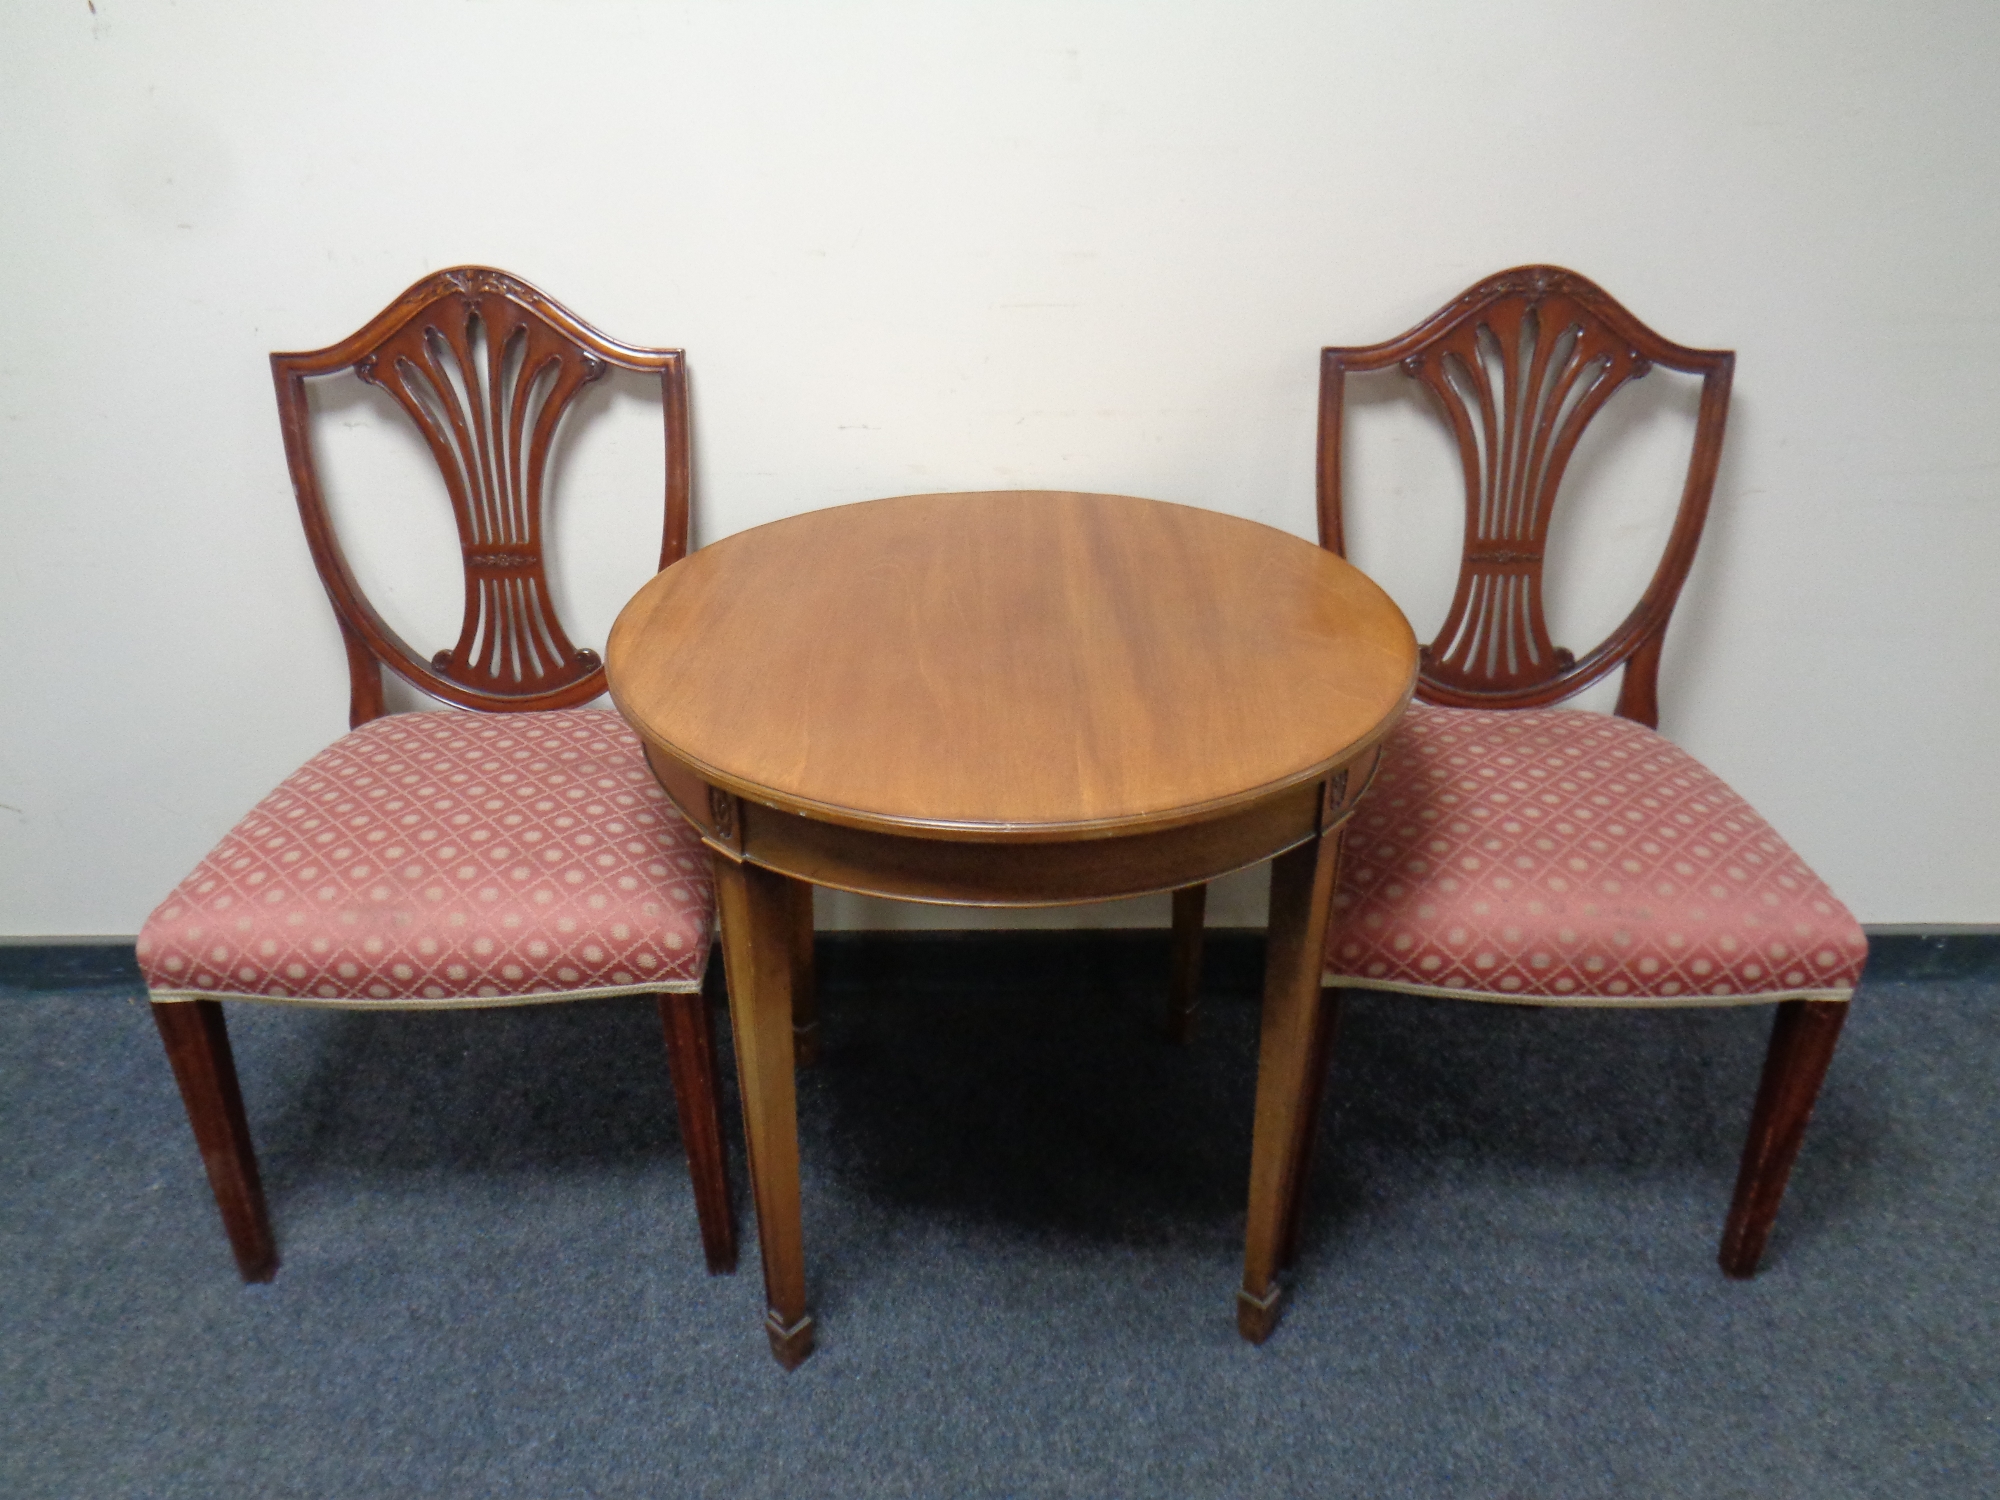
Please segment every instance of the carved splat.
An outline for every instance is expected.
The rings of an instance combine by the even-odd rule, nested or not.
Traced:
[[[1644,373],[1649,365],[1573,298],[1549,292],[1513,298],[1488,307],[1402,366],[1437,397],[1459,446],[1466,482],[1466,542],[1454,602],[1426,664],[1434,680],[1477,690],[1515,687],[1545,677],[1558,655],[1547,633],[1542,586],[1548,523],[1564,469],[1586,425],[1624,381]]]
[[[1340,430],[1345,375],[1399,367],[1428,390],[1451,431],[1461,457],[1466,495],[1465,543],[1453,602],[1437,639],[1425,649],[1418,693],[1428,701],[1469,706],[1524,706],[1560,701],[1623,664],[1627,669],[1618,712],[1655,724],[1658,646],[1699,537],[1718,464],[1733,354],[1684,348],[1659,338],[1592,283],[1559,268],[1536,265],[1502,273],[1475,286],[1411,333],[1382,345],[1323,350],[1320,489],[1321,543],[1341,551]],[[1544,562],[1551,517],[1566,467],[1590,421],[1625,382],[1643,376],[1654,363],[1704,376],[1701,411],[1676,525],[1646,593],[1609,639],[1580,658],[1549,638],[1543,599]]]
[[[684,372],[680,351],[642,349],[613,342],[526,283],[489,267],[459,267],[427,277],[352,338],[322,351],[272,356],[289,458],[308,535],[348,644],[355,724],[382,713],[380,666],[385,664],[429,693],[470,707],[493,710],[557,707],[587,701],[605,689],[598,653],[574,646],[557,616],[548,586],[543,547],[547,471],[557,429],[578,393],[611,366],[656,373],[662,382],[668,461],[663,568],[687,551],[689,473]],[[416,424],[441,472],[456,520],[465,572],[461,635],[452,647],[424,656],[399,639],[362,595],[330,524],[315,470],[306,413],[303,379],[347,369],[387,392]]]
[[[386,389],[419,427],[444,477],[459,531],[465,571],[465,613],[457,646],[432,658],[434,670],[469,686],[533,691],[559,688],[589,676],[599,659],[572,646],[550,601],[542,551],[544,479],[555,429],[577,393],[606,367],[497,289],[480,295],[463,292],[433,303],[355,367],[360,378]]]

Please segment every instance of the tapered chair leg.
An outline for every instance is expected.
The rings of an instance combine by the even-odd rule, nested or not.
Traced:
[[[1183,1046],[1192,1039],[1199,998],[1207,886],[1201,884],[1174,890],[1172,894],[1172,944],[1169,1001],[1166,1028],[1167,1041]]]
[[[1779,1003],[1735,1192],[1718,1255],[1721,1268],[1732,1278],[1749,1278],[1757,1270],[1849,1007],[1848,1002],[1792,1000]]]
[[[151,1010],[165,1046],[239,1270],[245,1282],[269,1282],[276,1273],[278,1259],[221,1006],[211,999],[152,1004]]]
[[[657,998],[665,1035],[666,1051],[708,1269],[712,1275],[734,1272],[738,1258],[737,1232],[726,1169],[726,1156],[720,1115],[716,1048],[707,995],[697,992],[660,994]]]

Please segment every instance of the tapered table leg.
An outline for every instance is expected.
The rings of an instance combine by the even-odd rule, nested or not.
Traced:
[[[1290,1206],[1280,1260],[1281,1269],[1289,1270],[1296,1262],[1302,1232],[1305,1201],[1310,1186],[1331,1062],[1343,1011],[1344,994],[1340,989],[1322,989],[1319,996],[1308,1063],[1306,1104],[1298,1114],[1299,1137],[1293,1166],[1294,1182],[1288,1192]]]
[[[1340,840],[1328,835],[1281,854],[1273,861],[1253,1138],[1244,1279],[1237,1296],[1238,1331],[1251,1342],[1262,1343],[1278,1324],[1281,1288],[1276,1277],[1286,1250],[1300,1179],[1299,1162],[1304,1142],[1302,1124],[1310,1108],[1310,1070],[1318,1022],[1325,932],[1337,873]]]
[[[728,989],[749,1164],[767,1298],[766,1329],[775,1358],[788,1369],[796,1368],[813,1350],[814,1329],[806,1306],[798,1155],[792,1009],[798,904],[795,882],[768,870],[712,852],[728,977]]]
[[[1166,1035],[1171,1044],[1184,1045],[1192,1039],[1199,1002],[1207,884],[1199,884],[1172,891],[1172,943],[1169,1000]]]
[[[819,1021],[816,990],[814,888],[809,882],[792,881],[794,907],[793,926],[792,1015],[795,1060],[798,1067],[811,1067],[817,1062],[819,1049]]]
[[[662,993],[656,998],[664,1029],[666,1052],[708,1270],[712,1275],[734,1272],[738,1255],[735,1221],[730,1197],[720,1113],[717,1057],[707,995],[700,993]]]

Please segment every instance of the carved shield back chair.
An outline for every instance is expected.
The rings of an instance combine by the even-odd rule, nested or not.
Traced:
[[[1775,1024],[1718,1258],[1732,1277],[1755,1273],[1867,954],[1865,938],[1849,912],[1760,816],[1713,773],[1657,733],[1661,645],[1706,519],[1721,450],[1735,356],[1669,343],[1580,275],[1534,265],[1490,276],[1405,335],[1378,345],[1322,351],[1318,492],[1321,545],[1343,553],[1342,435],[1347,376],[1401,369],[1444,418],[1462,463],[1467,506],[1456,590],[1438,638],[1422,650],[1417,700],[1386,744],[1376,778],[1347,828],[1318,1025],[1317,1089],[1323,1090],[1342,990],[1356,988],[1520,1004],[1619,1007],[1774,1004]],[[1656,366],[1700,377],[1700,401],[1684,484],[1664,551],[1637,602],[1604,640],[1580,655],[1552,642],[1543,603],[1544,557],[1564,475],[1584,430],[1621,388]],[[1617,671],[1622,674],[1614,714],[1554,708]],[[1199,890],[1176,900],[1176,955],[1199,954]],[[1177,972],[1174,1029],[1185,1035],[1194,985],[1188,969]],[[1296,1248],[1304,1168],[1292,1202],[1290,1255]],[[1308,1153],[1317,1126],[1318,1098],[1304,1123]]]
[[[712,885],[701,843],[656,785],[636,738],[611,709],[584,707],[606,689],[598,654],[573,645],[555,611],[544,560],[545,498],[555,436],[578,393],[613,367],[659,379],[667,456],[662,568],[686,554],[689,528],[689,433],[683,353],[618,344],[527,284],[491,268],[461,267],[425,277],[354,336],[321,351],[271,356],[287,457],[312,555],[337,617],[350,670],[350,733],[310,760],[247,815],[148,918],[137,946],[151,1001],[239,1267],[246,1280],[269,1280],[278,1262],[220,1004],[226,999],[378,1009],[508,1005],[619,995],[656,996],[709,1269],[733,1270],[736,1246],[717,1101],[714,1038],[701,989],[713,925]],[[428,655],[406,642],[366,598],[332,525],[314,454],[307,381],[349,371],[387,393],[416,426],[441,472],[457,527],[464,577],[464,617],[456,644]],[[383,668],[453,709],[385,714]]]

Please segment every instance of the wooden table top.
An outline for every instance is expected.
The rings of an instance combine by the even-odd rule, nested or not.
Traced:
[[[1361,572],[1321,548],[1265,525],[1201,509],[1132,497],[1036,490],[906,496],[820,510],[750,529],[703,548],[657,576],[623,610],[608,640],[607,663],[614,701],[628,721],[711,783],[779,808],[835,823],[946,838],[1031,841],[1125,832],[1195,821],[1316,777],[1389,722],[1414,687],[1417,644],[1400,610]]]

